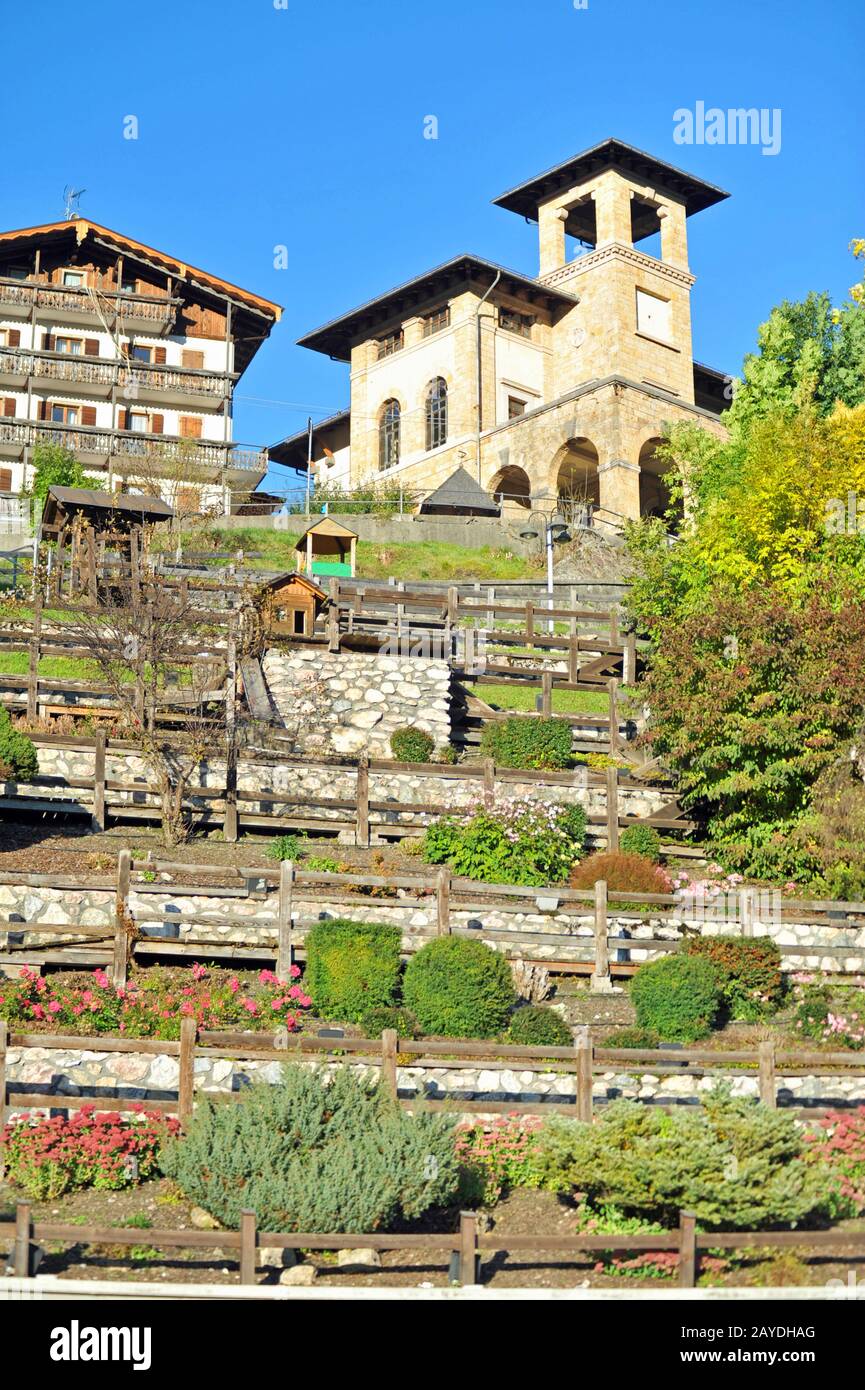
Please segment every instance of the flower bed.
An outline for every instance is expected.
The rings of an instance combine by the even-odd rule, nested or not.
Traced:
[[[86,1187],[117,1190],[156,1175],[161,1146],[166,1139],[180,1133],[178,1120],[143,1111],[132,1121],[113,1114],[97,1113],[91,1104],[67,1117],[61,1116],[14,1119],[4,1129],[5,1158],[9,1179],[36,1200],[54,1199],[69,1191]]]
[[[89,1035],[114,1034],[170,1040],[179,1039],[182,1018],[193,1017],[200,1028],[219,1029],[238,1027],[254,1030],[271,1030],[279,1026],[295,1032],[312,1001],[297,982],[301,970],[292,965],[290,981],[281,980],[270,970],[235,972],[195,963],[191,968],[152,967],[135,973],[125,987],[115,987],[104,971],[43,977],[26,967],[18,980],[0,981],[0,1015],[13,1029]]]

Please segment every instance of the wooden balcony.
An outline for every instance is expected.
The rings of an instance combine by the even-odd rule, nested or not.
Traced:
[[[160,463],[171,472],[189,469],[190,478],[199,481],[220,481],[224,476],[241,475],[251,487],[250,474],[265,475],[268,465],[268,453],[262,449],[245,449],[234,444],[83,426],[70,426],[49,422],[33,422],[0,417],[0,455],[22,460],[26,449],[43,440],[59,444],[73,452],[85,465],[106,468],[111,464],[119,471],[135,475],[136,463],[155,477],[160,477]]]
[[[201,406],[220,407],[226,393],[226,377],[217,373],[176,367],[155,367],[142,363],[103,360],[62,353],[41,352],[18,348],[0,348],[0,384],[24,387],[29,378],[36,389],[60,386],[71,389],[78,394],[108,399],[115,387],[126,400],[140,399],[165,404],[194,400]],[[228,377],[229,392],[234,379]]]
[[[163,296],[143,296],[98,289],[62,287],[0,277],[0,313],[5,317],[35,318],[39,321],[79,322],[90,323],[104,319],[111,325],[122,319],[124,328],[160,335],[168,331],[173,324],[179,300]]]

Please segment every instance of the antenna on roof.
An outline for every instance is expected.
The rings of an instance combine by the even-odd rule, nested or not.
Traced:
[[[70,184],[64,188],[65,215],[65,220],[69,221],[77,219],[79,215],[78,206],[78,202],[81,197],[86,191],[86,189],[76,190]]]

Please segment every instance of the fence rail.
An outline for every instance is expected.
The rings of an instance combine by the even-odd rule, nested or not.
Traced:
[[[252,1209],[242,1211],[239,1230],[198,1231],[155,1229],[139,1230],[48,1221],[33,1222],[31,1202],[17,1202],[14,1221],[0,1222],[0,1240],[10,1248],[13,1277],[26,1280],[35,1274],[40,1244],[47,1243],[139,1247],[144,1239],[153,1250],[236,1251],[239,1285],[256,1285],[260,1254],[265,1250],[358,1250],[424,1252],[449,1256],[449,1281],[467,1287],[483,1282],[482,1257],[503,1254],[523,1256],[519,1263],[538,1263],[525,1257],[543,1253],[574,1261],[594,1251],[626,1254],[673,1252],[677,1258],[677,1275],[680,1288],[695,1289],[700,1271],[700,1253],[707,1250],[798,1249],[823,1255],[843,1251],[865,1259],[865,1235],[838,1228],[826,1230],[698,1232],[695,1214],[682,1210],[677,1228],[663,1233],[636,1232],[625,1235],[570,1235],[539,1233],[506,1236],[481,1229],[477,1212],[461,1211],[458,1231],[432,1234],[261,1232]]]

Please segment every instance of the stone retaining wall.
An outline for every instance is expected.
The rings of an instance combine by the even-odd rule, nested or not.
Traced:
[[[146,892],[134,885],[129,900],[132,915],[162,913],[175,939],[201,937],[201,924],[211,921],[213,938],[242,946],[276,942],[276,891],[264,897],[216,897],[206,894],[178,895],[153,883]],[[474,931],[482,940],[485,932],[499,933],[492,942],[507,950],[507,934],[557,933],[557,943],[515,942],[509,954],[531,960],[577,961],[591,959],[593,951],[593,917],[587,904],[585,911],[545,910],[528,901],[522,911],[504,911],[479,899],[477,906],[453,909],[451,915],[452,925]],[[842,926],[770,921],[755,924],[754,933],[767,935],[780,945],[784,971],[821,971],[850,974],[865,973],[865,922],[858,920]],[[39,919],[69,926],[113,924],[114,892],[110,889],[83,889],[73,895],[62,889],[0,884],[0,918],[12,918],[29,927],[25,942],[34,947],[60,941],[64,937],[38,932]],[[404,891],[395,900],[357,898],[347,903],[329,900],[324,886],[320,891],[303,887],[295,890],[295,944],[302,944],[308,927],[318,920],[348,916],[357,921],[375,921],[401,926],[406,949],[420,946],[437,924],[435,897],[416,903],[402,901]],[[738,931],[734,923],[698,921],[691,917],[635,919],[610,915],[610,935],[630,934],[633,946],[613,949],[613,958],[638,962],[657,957],[660,953],[639,943],[648,938],[677,941],[682,927],[708,936]],[[835,946],[861,948],[861,954],[846,956],[832,954]],[[810,954],[785,954],[784,945],[814,947]],[[219,923],[224,916],[250,918],[250,925]],[[539,898],[554,899],[556,890],[538,890]],[[148,925],[144,934],[154,934]]]
[[[390,737],[398,729],[409,725],[430,733],[439,749],[450,741],[451,673],[447,661],[413,656],[394,656],[356,652],[332,653],[303,648],[294,650],[269,649],[261,664],[274,706],[300,751],[355,754],[365,749],[373,756],[391,757]]]
[[[7,1076],[13,1091],[9,1098],[9,1111],[15,1114],[14,1091],[42,1092],[59,1102],[62,1097],[86,1095],[97,1088],[106,1096],[126,1098],[135,1103],[176,1097],[180,1064],[175,1056],[100,1051],[97,1038],[92,1050],[82,1051],[46,1048],[9,1048],[7,1055]],[[472,1101],[566,1103],[575,1097],[575,1075],[546,1070],[519,1069],[481,1063],[474,1069],[414,1066],[398,1067],[397,1078],[401,1096]],[[720,1077],[656,1076],[649,1069],[641,1074],[612,1069],[594,1077],[593,1094],[596,1105],[620,1098],[696,1104]],[[778,1071],[778,1105],[855,1104],[865,1102],[865,1079],[840,1076],[787,1076]],[[281,1062],[250,1062],[197,1056],[194,1063],[197,1092],[237,1092],[253,1081],[278,1082]],[[758,1076],[734,1071],[729,1077],[735,1095],[758,1096]],[[376,1067],[357,1063],[351,1068],[359,1074],[378,1075]],[[324,1069],[329,1073],[335,1069],[333,1063]]]
[[[271,802],[244,801],[240,812],[284,816],[303,813],[334,820],[345,819],[345,811],[314,807],[315,796],[354,801],[358,776],[354,767],[333,767],[321,762],[275,764],[242,759],[237,767],[239,792],[285,794],[285,801]],[[438,776],[431,766],[429,772],[410,773],[372,770],[369,777],[369,797],[372,802],[394,802],[394,810],[371,812],[371,825],[396,825],[430,818],[399,811],[400,804],[423,802],[455,809],[477,806],[482,791],[479,779]],[[586,767],[577,767],[568,784],[495,780],[493,793],[497,799],[516,796],[560,803],[580,803],[591,813],[606,814],[606,793],[604,785],[590,785]],[[36,744],[40,775],[69,779],[93,779],[95,750]],[[669,799],[669,793],[650,786],[618,788],[621,813],[628,816],[649,816]],[[106,755],[107,781],[139,781],[144,787],[153,780],[145,760],[133,752],[110,751]],[[196,772],[195,784],[222,792],[225,785],[225,763],[218,759],[204,761]],[[18,794],[68,800],[71,793],[62,786],[50,787],[18,783]],[[131,790],[109,795],[122,803],[156,807],[160,803],[154,794]],[[92,789],[85,787],[74,790],[74,799],[87,808],[93,805]],[[207,804],[202,798],[192,798],[192,804],[201,807]]]

